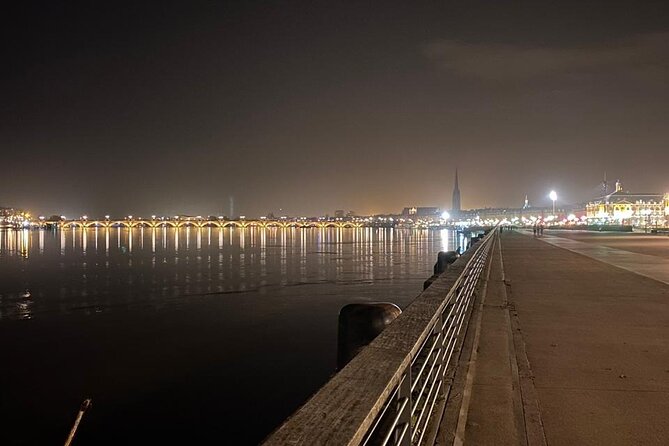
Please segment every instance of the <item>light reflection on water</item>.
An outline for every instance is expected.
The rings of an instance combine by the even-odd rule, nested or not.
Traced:
[[[404,230],[381,228],[312,228],[308,229],[290,228],[177,228],[156,228],[98,228],[55,231],[40,230],[0,231],[0,318],[29,318],[36,315],[77,310],[100,312],[115,307],[149,302],[159,306],[180,299],[209,295],[255,291],[263,292],[267,287],[327,283],[368,283],[426,276],[426,265],[431,265],[438,250],[453,250],[466,244],[463,236],[452,231]]]

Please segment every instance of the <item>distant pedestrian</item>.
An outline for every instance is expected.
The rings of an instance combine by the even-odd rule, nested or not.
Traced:
[[[537,226],[536,222],[533,226],[533,234],[536,238],[537,234]]]
[[[539,230],[540,236],[543,236],[544,229],[544,225],[543,223],[539,226]]]

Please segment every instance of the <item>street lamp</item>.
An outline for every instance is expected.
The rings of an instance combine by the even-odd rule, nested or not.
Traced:
[[[554,216],[556,211],[555,208],[555,203],[557,199],[557,193],[553,190],[549,193],[549,197],[552,201],[553,203],[553,214]]]

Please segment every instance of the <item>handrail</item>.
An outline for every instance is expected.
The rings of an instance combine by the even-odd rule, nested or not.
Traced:
[[[402,314],[265,440],[264,445],[408,445],[422,444],[431,421],[435,404],[450,386],[445,373],[453,366],[452,361],[473,303],[476,290],[496,233],[496,228],[468,250],[411,303]]]

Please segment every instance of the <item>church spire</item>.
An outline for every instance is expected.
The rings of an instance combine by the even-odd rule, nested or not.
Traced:
[[[461,211],[461,199],[459,187],[458,170],[456,167],[455,172],[455,180],[453,192],[452,197],[452,211],[457,212]]]

